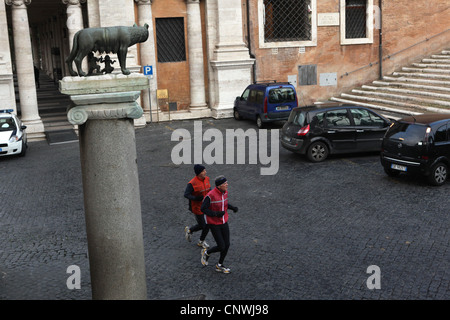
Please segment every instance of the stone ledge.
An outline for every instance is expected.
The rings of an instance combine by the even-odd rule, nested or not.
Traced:
[[[77,95],[122,92],[147,90],[149,86],[149,80],[145,75],[138,73],[131,73],[130,75],[116,74],[110,74],[94,76],[80,77],[77,76],[73,77],[65,77],[59,81],[59,89],[61,93],[68,95]]]

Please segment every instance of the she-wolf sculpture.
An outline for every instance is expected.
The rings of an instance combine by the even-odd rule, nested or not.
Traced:
[[[148,38],[149,34],[148,29],[148,23],[141,27],[135,24],[133,27],[121,26],[82,29],[76,33],[73,39],[73,46],[69,56],[66,60],[71,76],[87,76],[81,66],[83,58],[91,52],[108,53],[117,53],[122,73],[126,75],[130,74],[130,70],[126,69],[126,60],[128,48],[137,43],[145,42]],[[72,63],[75,62],[78,73],[73,70]]]

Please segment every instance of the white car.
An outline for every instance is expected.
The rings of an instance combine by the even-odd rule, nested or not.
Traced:
[[[13,155],[17,154],[21,156],[25,155],[27,148],[27,136],[25,131],[26,127],[22,123],[20,119],[14,114],[12,109],[0,109],[0,156]]]

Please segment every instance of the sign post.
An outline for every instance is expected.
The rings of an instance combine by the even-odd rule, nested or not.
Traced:
[[[148,77],[150,84],[150,80],[153,79],[153,66],[151,65],[147,65],[143,67],[143,71],[144,75]],[[149,85],[148,92],[149,103],[150,113],[150,121],[152,124],[152,108],[150,91],[150,87]]]

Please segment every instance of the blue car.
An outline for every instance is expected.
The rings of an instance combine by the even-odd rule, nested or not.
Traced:
[[[243,118],[255,121],[258,127],[262,128],[266,123],[288,119],[292,109],[298,107],[298,100],[295,88],[292,84],[283,82],[266,82],[264,83],[257,83],[249,85],[244,91],[241,96],[237,97],[234,103],[234,117],[237,121]]]

